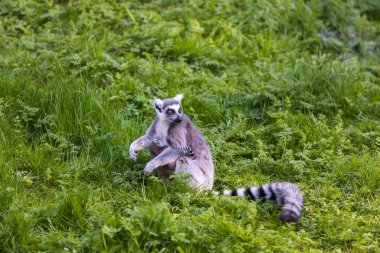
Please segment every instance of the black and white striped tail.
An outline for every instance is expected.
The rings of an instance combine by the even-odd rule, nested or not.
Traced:
[[[291,222],[295,222],[300,219],[303,205],[303,198],[301,192],[296,185],[288,182],[279,182],[277,183],[266,184],[262,186],[256,187],[241,188],[233,190],[226,190],[219,192],[214,191],[214,194],[218,195],[239,196],[244,197],[244,198],[248,196],[252,201],[256,201],[262,198],[269,199],[276,201],[278,204],[282,205],[282,212],[279,218],[282,221]]]
[[[183,151],[185,156],[189,156],[190,158],[194,159],[194,154],[192,148],[189,146],[182,146],[172,145],[172,148],[175,149]]]

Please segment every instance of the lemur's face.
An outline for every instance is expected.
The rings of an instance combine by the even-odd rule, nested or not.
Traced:
[[[184,95],[180,94],[173,98],[169,99],[162,100],[158,99],[155,100],[155,107],[157,114],[158,115],[160,119],[165,120],[169,122],[173,122],[178,123],[182,121],[182,110],[181,101]]]

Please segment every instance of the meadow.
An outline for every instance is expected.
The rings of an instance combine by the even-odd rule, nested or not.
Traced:
[[[73,0],[1,0],[0,5],[0,252],[380,252],[380,4],[378,0],[341,0],[307,1],[293,0],[127,1]],[[216,196],[197,192],[188,188],[180,176],[167,183],[157,176],[143,177],[143,168],[151,158],[147,152],[141,153],[137,162],[130,160],[128,152],[129,144],[146,131],[155,116],[153,105],[154,98],[167,98],[184,93],[183,108],[210,144],[216,169],[215,190],[257,185],[278,181],[292,181],[302,190],[305,201],[303,215],[299,223],[286,224],[277,220],[281,209],[271,201],[254,203],[236,197]]]

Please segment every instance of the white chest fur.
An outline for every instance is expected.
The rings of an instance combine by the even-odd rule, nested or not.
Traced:
[[[169,123],[164,120],[160,120],[157,122],[155,134],[154,138],[158,139],[159,140],[165,145],[167,144],[167,140],[166,140],[168,132],[169,127]]]

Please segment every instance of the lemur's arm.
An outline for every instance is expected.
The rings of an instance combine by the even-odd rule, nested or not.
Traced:
[[[153,137],[152,136],[154,135],[155,127],[156,124],[158,119],[156,117],[148,129],[145,135],[135,140],[130,146],[129,150],[130,158],[136,161],[137,159],[137,152],[141,150],[143,150],[149,148],[149,147],[153,141]]]
[[[176,162],[180,157],[184,156],[188,156],[192,158],[194,158],[194,154],[190,146],[183,146],[171,145],[173,146],[168,148],[163,151],[163,152],[153,159],[145,166],[144,170],[144,174],[147,175],[151,174],[156,168],[170,164]]]
[[[188,146],[182,146],[174,144],[173,145],[172,143],[171,148],[174,149],[182,151],[182,154],[186,156],[190,156],[194,155],[191,147],[187,145]],[[163,147],[167,146],[167,145],[163,143],[164,142],[156,138],[154,138],[153,141],[157,146],[162,148]]]
[[[129,152],[130,158],[136,161],[137,159],[137,152],[141,150],[143,150],[149,147],[152,141],[151,137],[147,135],[145,135],[137,139],[130,145]]]
[[[168,165],[168,164],[176,162],[182,155],[183,157],[183,151],[171,148],[167,148],[161,153],[153,159],[147,163],[144,169],[144,174],[147,175],[151,174],[155,169],[159,167]]]

